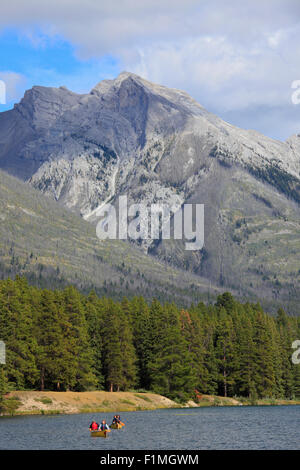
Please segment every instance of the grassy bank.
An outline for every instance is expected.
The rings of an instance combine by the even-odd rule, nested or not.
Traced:
[[[113,392],[113,393],[102,391],[80,392],[66,392],[14,391],[6,395],[5,400],[6,409],[4,415],[23,415],[46,414],[62,414],[85,413],[112,413],[128,411],[138,411],[171,408],[219,406],[280,405],[293,405],[300,404],[300,400],[267,399],[253,400],[242,398],[233,398],[208,395],[202,395],[198,402],[190,401],[186,405],[181,405],[163,396],[151,393],[127,392]]]
[[[12,414],[16,415],[29,414],[66,414],[96,412],[115,412],[147,410],[178,407],[179,405],[165,397],[151,393],[127,392],[113,392],[113,393],[102,391],[80,392],[56,392],[48,391],[44,392],[36,391],[16,391],[8,393],[5,398],[6,410],[5,414]]]
[[[200,407],[211,406],[252,406],[275,405],[300,405],[300,399],[296,400],[290,400],[270,398],[258,399],[253,399],[242,397],[233,398],[209,395],[201,395],[201,397],[198,401],[194,406]],[[192,403],[194,402],[190,402],[191,406],[193,406]]]

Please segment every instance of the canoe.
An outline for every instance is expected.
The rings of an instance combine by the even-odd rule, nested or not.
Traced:
[[[110,430],[103,430],[105,431],[97,430],[90,430],[91,436],[94,437],[102,437],[106,438],[110,432]]]
[[[111,429],[123,429],[121,428],[125,425],[123,424],[118,423],[114,423],[110,425]]]

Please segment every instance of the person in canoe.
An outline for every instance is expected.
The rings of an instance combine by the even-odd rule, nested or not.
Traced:
[[[112,421],[112,425],[119,427],[118,426],[122,427],[126,425],[122,422],[121,421],[120,415],[115,415]]]
[[[99,424],[97,422],[93,421],[92,422],[89,428],[91,431],[97,431],[99,428]]]
[[[100,427],[101,432],[102,431],[109,430],[109,427],[107,423],[106,424],[106,420],[102,420]]]
[[[112,424],[116,424],[120,423],[120,421],[118,417],[118,415],[115,415],[112,421]]]

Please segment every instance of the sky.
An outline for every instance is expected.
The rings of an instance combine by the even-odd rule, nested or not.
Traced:
[[[174,88],[185,90],[206,108],[231,123],[240,127],[257,130],[273,138],[284,140],[293,134],[300,133],[300,105],[292,101],[293,83],[300,79],[300,0],[155,0],[43,0],[11,0],[0,5],[0,111],[11,109],[22,97],[25,90],[35,85],[52,86],[64,86],[78,93],[88,93],[101,79],[114,78],[124,70],[136,73],[149,80]],[[6,87],[6,104],[1,104],[1,86],[4,82]]]

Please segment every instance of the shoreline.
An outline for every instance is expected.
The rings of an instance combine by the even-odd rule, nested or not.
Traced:
[[[270,399],[258,399],[255,402],[245,398],[235,398],[206,395],[201,395],[197,403],[191,400],[185,404],[180,404],[163,396],[148,392],[110,392],[102,391],[80,392],[24,391],[14,391],[8,393],[5,397],[6,411],[1,416],[43,415],[64,414],[93,413],[108,413],[138,411],[175,408],[179,409],[223,406],[265,406],[300,405],[300,400]]]
[[[98,391],[80,392],[28,391],[11,391],[5,397],[5,401],[8,406],[8,410],[1,415],[3,416],[16,415],[38,415],[61,414],[94,413],[112,413],[116,412],[153,410],[157,409],[181,407],[179,404],[165,397],[153,393],[129,392],[116,392]]]

